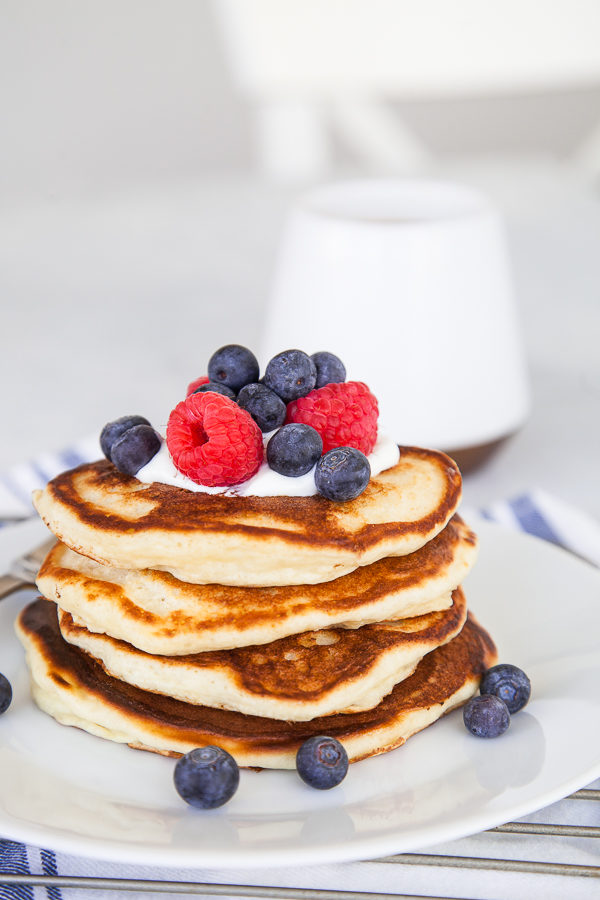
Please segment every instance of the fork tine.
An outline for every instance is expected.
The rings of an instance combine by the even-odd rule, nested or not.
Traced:
[[[25,553],[20,557],[13,561],[10,567],[10,573],[28,583],[34,583],[40,566],[47,553],[54,544],[56,542],[54,538],[50,538]]]
[[[25,563],[30,561],[34,562],[41,563],[49,551],[54,545],[56,542],[56,537],[50,537],[39,545],[25,553],[22,558]]]

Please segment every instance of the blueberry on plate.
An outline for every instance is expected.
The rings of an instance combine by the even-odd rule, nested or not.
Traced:
[[[210,381],[224,384],[236,393],[244,386],[258,381],[259,373],[258,361],[252,352],[246,347],[236,344],[230,344],[222,347],[211,356],[208,365],[208,374]]]
[[[112,447],[112,461],[118,470],[125,474],[133,476],[153,458],[161,447],[161,439],[151,426],[147,424],[140,424],[134,426],[123,433],[114,443]]]
[[[218,382],[212,382],[210,381],[197,387],[192,393],[207,392],[213,392],[218,393],[227,397],[230,399],[235,400],[235,392],[226,385]]]
[[[220,747],[210,745],[194,749],[183,756],[177,761],[174,772],[174,783],[177,791],[188,804],[203,809],[212,809],[221,806],[231,799],[238,787],[240,778],[238,765],[231,755]]]
[[[519,668],[510,664],[499,664],[490,668],[484,673],[480,686],[480,694],[493,695],[504,701],[510,713],[515,713],[524,707],[530,698],[531,684],[527,675]]]
[[[270,468],[278,473],[288,477],[298,477],[309,472],[321,456],[323,444],[320,434],[311,426],[300,423],[291,423],[279,429],[270,439],[267,444],[266,453],[267,461]]]
[[[312,354],[311,358],[315,364],[317,371],[316,388],[322,387],[330,383],[336,383],[345,382],[346,378],[346,370],[344,365],[340,359],[335,354],[325,351],[321,351]]]
[[[367,457],[358,449],[350,447],[339,447],[329,451],[321,457],[317,463],[315,471],[315,482],[318,492],[328,499],[336,501],[346,501],[358,497],[365,489],[370,480],[371,468]]]
[[[348,759],[347,754],[342,744],[334,738],[322,735],[309,738],[302,744],[297,753],[296,760],[297,771],[302,780],[312,787],[322,790],[329,789],[339,784],[346,776],[348,769]]]
[[[4,675],[0,673],[0,714],[4,713],[10,705],[12,700],[12,688],[10,683]]]
[[[284,423],[286,415],[286,405],[278,395],[261,383],[255,383],[244,386],[240,391],[237,398],[238,405],[247,411],[258,425],[262,432],[270,432],[280,427]]]
[[[463,708],[463,720],[466,727],[474,736],[485,738],[494,738],[505,732],[510,723],[510,713],[504,701],[491,694],[472,697]]]
[[[286,403],[306,395],[316,387],[317,371],[314,361],[302,350],[292,349],[278,354],[269,361],[263,377],[264,384],[280,396],[282,400]]]
[[[131,416],[124,416],[106,424],[102,430],[100,437],[100,441],[101,449],[106,458],[112,461],[112,448],[114,444],[128,429],[141,424],[150,425],[150,423],[145,417],[137,415]]]

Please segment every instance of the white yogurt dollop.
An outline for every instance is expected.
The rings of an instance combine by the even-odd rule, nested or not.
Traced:
[[[164,437],[160,450],[147,465],[138,471],[136,478],[145,483],[159,482],[192,491],[213,494],[224,494],[232,496],[310,496],[318,494],[314,479],[314,467],[304,475],[296,478],[284,476],[271,469],[265,459],[255,476],[240,484],[217,487],[199,485],[177,470],[172,460],[164,436],[166,432],[166,427],[156,429]],[[399,458],[399,450],[397,444],[390,438],[384,435],[379,435],[374,449],[368,457],[370,464],[372,477],[395,465]],[[265,447],[273,432],[264,435]]]

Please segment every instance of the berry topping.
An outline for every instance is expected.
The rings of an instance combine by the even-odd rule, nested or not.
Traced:
[[[189,751],[177,761],[174,771],[174,783],[177,791],[188,804],[201,809],[213,809],[221,806],[231,799],[238,787],[240,778],[238,765],[231,755],[217,746],[206,746]]]
[[[531,686],[528,676],[518,667],[508,664],[498,664],[485,672],[480,685],[480,694],[485,695],[493,695],[504,701],[510,713],[515,713],[524,707],[530,698]]]
[[[105,425],[101,432],[100,439],[101,449],[106,458],[112,461],[112,448],[117,439],[121,437],[128,429],[140,424],[150,425],[150,422],[144,417],[137,415],[131,416],[124,416]]]
[[[209,361],[208,368],[208,373],[210,381],[218,382],[224,384],[237,393],[242,387],[248,384],[257,382],[259,377],[259,367],[257,359],[249,349],[237,344],[223,346],[213,354]]]
[[[298,750],[296,758],[296,767],[299,775],[309,786],[322,790],[329,789],[339,784],[347,774],[348,768],[348,759],[347,754],[342,744],[334,738],[325,736],[315,736],[306,740]]]
[[[506,731],[510,723],[510,713],[504,701],[490,694],[472,697],[463,708],[463,720],[466,727],[474,736],[485,738],[492,738],[497,737]]]
[[[263,379],[264,384],[276,393],[287,403],[298,398],[303,397],[312,391],[316,384],[317,370],[314,362],[307,354],[300,350],[292,349],[280,353],[271,359],[267,366]]]
[[[270,432],[280,427],[284,423],[286,415],[286,405],[278,395],[261,383],[248,384],[240,390],[237,399],[238,404],[249,413],[258,425],[262,432]]]
[[[250,415],[230,399],[212,392],[192,394],[177,405],[170,415],[167,427],[166,442],[176,468],[196,483],[208,486],[221,486],[238,484],[256,474],[263,460],[264,452],[262,433]]]
[[[311,358],[315,364],[317,371],[317,378],[315,387],[319,388],[331,383],[336,383],[345,382],[346,378],[346,370],[344,365],[340,359],[332,353],[325,351],[311,354]]]
[[[197,393],[212,392],[220,394],[234,400],[235,398],[235,392],[224,384],[208,381],[195,388],[195,390],[191,393]]]
[[[281,428],[271,437],[267,445],[267,462],[271,469],[285,476],[292,477],[298,477],[307,473],[321,457],[322,449],[322,439],[316,430],[309,426],[298,423],[292,423]]]
[[[329,500],[342,501],[351,500],[359,496],[365,489],[370,480],[371,469],[367,457],[360,451],[352,447],[339,447],[326,453],[317,462],[315,473],[315,482],[318,492]]]
[[[301,422],[312,426],[322,435],[324,452],[341,446],[354,447],[366,455],[370,454],[376,442],[377,436],[378,405],[375,397],[363,382],[347,382],[328,384],[289,404],[286,418],[286,422]]]
[[[12,700],[12,688],[10,683],[6,677],[2,674],[0,674],[0,714],[4,713],[10,705]]]
[[[161,439],[151,426],[147,424],[139,424],[128,429],[112,444],[112,461],[118,470],[125,474],[133,476],[153,458],[161,447]]]
[[[199,386],[209,383],[210,379],[206,374],[192,381],[187,387],[186,396],[188,396],[196,391]]]

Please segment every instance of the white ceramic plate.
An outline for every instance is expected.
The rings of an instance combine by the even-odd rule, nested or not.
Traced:
[[[22,650],[11,629],[15,614],[33,592],[23,593],[0,603],[0,668],[14,684],[14,702],[0,720],[0,835],[71,853],[119,861],[177,866],[246,867],[320,863],[367,858],[411,850],[480,831],[541,808],[600,776],[600,573],[562,551],[528,536],[481,524],[481,557],[467,584],[468,603],[497,641],[501,660],[522,666],[532,678],[533,697],[526,709],[515,715],[508,731],[500,738],[489,742],[469,736],[457,710],[391,753],[352,765],[345,781],[333,791],[317,792],[304,785],[293,772],[242,772],[239,791],[222,809],[203,813],[186,806],[172,787],[173,760],[116,745],[56,723],[32,705]],[[16,553],[30,546],[46,533],[37,522],[0,532],[0,572]]]

